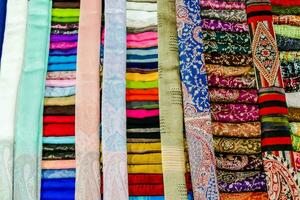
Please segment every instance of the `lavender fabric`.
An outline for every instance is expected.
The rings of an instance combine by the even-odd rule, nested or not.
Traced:
[[[66,42],[77,41],[78,39],[78,38],[77,34],[68,34],[70,35],[62,34],[51,34],[50,37],[50,42]]]

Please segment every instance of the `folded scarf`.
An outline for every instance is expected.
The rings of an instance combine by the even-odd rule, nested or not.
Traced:
[[[164,196],[131,196],[130,195],[129,200],[165,200]],[[193,196],[192,193],[188,193],[188,200],[193,200]]]
[[[42,155],[42,159],[45,160],[74,160],[75,158],[75,151],[68,151],[70,152],[65,151],[61,152],[57,151],[53,152],[54,151],[49,152],[47,151],[43,151]]]
[[[285,91],[287,93],[299,92],[300,90],[300,77],[293,77],[289,78],[285,78],[283,79]]]
[[[248,76],[246,77],[226,77],[211,75],[209,75],[208,78],[208,86],[212,87],[229,88],[241,88],[247,89],[254,88],[256,87],[255,82],[256,84],[255,77]]]
[[[158,89],[156,88],[152,89],[126,89],[126,94],[129,95],[140,95],[138,94],[143,95],[158,95]]]
[[[297,6],[284,7],[280,6],[272,6],[272,13],[278,15],[300,15],[300,7],[299,5]],[[297,2],[296,0],[295,2]]]
[[[42,178],[45,179],[49,179],[66,178],[75,178],[76,174],[75,175],[76,171],[73,169],[60,169],[58,170],[42,170]]]
[[[140,174],[138,173],[147,174],[162,174],[162,165],[160,164],[154,164],[150,165],[151,164],[147,165],[128,165],[128,173],[131,174]]]
[[[240,138],[232,138],[218,137],[214,137],[213,139],[214,143],[214,147],[215,151],[221,153],[240,154],[257,154],[261,153],[261,142],[260,138],[254,139],[244,138],[246,139]]]
[[[140,100],[142,101],[128,101],[126,104],[126,108],[131,109],[155,109],[159,108],[158,101],[146,101]]]
[[[204,56],[206,64],[214,64],[223,65],[234,66],[251,65],[252,67],[252,56],[246,55],[239,55],[221,54],[216,54],[218,53],[211,54],[206,53]]]
[[[266,192],[241,192],[237,193],[221,193],[220,196],[220,200],[233,200],[231,199],[238,200],[268,200],[268,193]]]
[[[44,105],[47,106],[64,106],[75,105],[75,96],[73,95],[74,96],[65,97],[61,97],[45,98],[44,101]]]
[[[210,100],[211,102],[226,103],[248,103],[253,104],[257,103],[258,96],[257,91],[258,90],[252,89],[247,89],[249,90],[241,89],[230,89],[214,88],[210,88],[209,91]]]
[[[202,28],[205,30],[214,30],[219,31],[236,32],[241,32],[239,33],[245,32],[249,32],[247,23],[240,23],[224,22],[220,20],[208,19],[202,19],[203,23]]]
[[[156,32],[142,32],[144,33],[132,34],[127,34],[127,42],[141,42],[151,40],[157,40],[158,38],[158,33]],[[102,35],[103,40],[104,39],[104,35]]]
[[[56,42],[74,42],[78,40],[78,38],[77,34],[63,35],[65,34],[51,34],[50,37],[50,41],[51,43]]]
[[[53,23],[52,21],[51,25],[51,29],[55,29],[66,30],[78,30],[78,23]]]
[[[294,15],[274,15],[273,18],[273,23],[276,24],[283,24],[287,25],[300,26],[300,16]]]
[[[155,11],[150,12],[146,11],[136,10],[127,10],[126,14],[127,14],[126,26],[129,28],[140,28],[150,26],[157,25],[157,12]]]
[[[277,34],[276,41],[277,39],[278,49],[281,51],[299,51],[300,49],[300,39],[289,38],[284,36],[278,35]]]
[[[127,138],[133,139],[131,138],[140,139],[160,139],[160,132],[156,132],[154,133],[127,133]]]
[[[300,36],[299,27],[287,25],[274,25],[274,28],[276,35],[280,35],[285,37],[297,39],[300,39]],[[300,9],[298,10],[300,11]],[[300,12],[299,13],[300,16]]]
[[[45,89],[44,96],[47,97],[57,97],[70,96],[75,95],[75,86],[70,86],[72,87],[46,87]]]
[[[42,170],[43,169],[75,169],[76,167],[75,160],[48,160],[50,161],[43,160],[41,163]]]
[[[127,128],[152,128],[159,127],[159,117],[149,117],[141,119],[131,118],[127,118]]]
[[[77,46],[77,42],[51,42],[50,45],[50,49],[53,50],[53,49],[62,50],[76,48]]]
[[[145,48],[158,46],[158,41],[157,39],[153,39],[153,40],[135,41],[127,41],[127,48]]]
[[[52,29],[51,32],[51,34],[60,34],[67,35],[78,34],[78,30],[68,30],[56,29]]]
[[[79,20],[79,17],[57,17],[53,16],[51,19],[52,22],[57,22],[72,23],[77,22],[78,24]]]
[[[130,133],[152,133],[159,132],[160,130],[160,128],[130,128],[132,129],[127,129],[127,132]]]
[[[74,71],[58,71],[54,72],[47,72],[46,79],[47,80],[69,80],[76,79],[76,72]]]
[[[142,143],[140,142],[144,143],[148,143],[159,142],[162,140],[159,138],[155,139],[151,138],[127,138],[127,142],[132,143]]]
[[[127,117],[134,118],[141,118],[152,117],[159,116],[159,111],[158,109],[150,110],[145,110],[141,109],[135,110],[127,109],[126,112]]]
[[[161,158],[161,153],[149,153],[147,154],[128,154],[127,156],[128,164],[131,165],[148,164],[162,164]]]
[[[42,179],[41,182],[41,189],[42,191],[47,190],[51,190],[55,189],[60,190],[65,190],[75,189],[75,178],[59,178],[55,179]]]
[[[73,136],[69,136],[65,137],[43,137],[42,141],[44,145],[45,144],[75,144],[75,137]]]
[[[270,1],[272,5],[287,6],[300,6],[300,2],[296,0],[284,0],[286,1],[278,0],[272,0]]]
[[[129,174],[128,177],[128,184],[131,185],[148,184],[154,185],[157,184],[163,184],[163,175],[161,174]]]
[[[75,124],[69,124],[65,123],[63,124],[57,123],[59,124],[44,124],[43,129],[43,136],[49,137],[50,136],[74,136],[75,134]]]
[[[280,60],[286,62],[292,62],[296,60],[299,61],[300,59],[300,52],[296,51],[280,51]]]
[[[133,89],[141,89],[154,88],[158,88],[158,80],[152,81],[134,81],[126,80],[126,88]]]
[[[300,108],[288,108],[288,117],[289,121],[296,122],[300,122]]]
[[[143,74],[137,73],[126,73],[126,80],[133,81],[153,81],[158,80],[158,72],[154,72],[152,73]]]
[[[70,63],[76,63],[76,57],[77,59],[76,55],[72,55],[70,56],[49,56],[48,61],[48,65],[51,64],[55,64]]]
[[[157,47],[153,47],[149,48],[145,48],[141,49],[135,48],[127,49],[126,54],[127,52],[127,56],[130,55],[137,55],[141,56],[154,55],[158,55]]]
[[[80,9],[78,8],[79,9],[74,8],[76,9],[72,8],[68,9],[67,7],[67,9],[63,8],[64,9],[58,8],[53,8],[52,11],[52,17],[79,17],[80,13]]]
[[[73,105],[71,106],[45,106],[44,109],[44,115],[74,115],[75,113],[75,106]]]
[[[158,68],[158,64],[157,62],[153,62],[151,63],[127,63],[127,71],[128,69],[128,68],[147,69],[153,69],[157,70]]]
[[[139,55],[131,54],[127,54],[127,58],[126,62],[129,63],[135,63],[133,62],[141,63],[154,62],[158,62],[158,56],[157,54],[149,55]]]
[[[70,79],[68,80],[46,80],[46,81],[45,85],[49,87],[68,87],[75,86],[76,80],[74,79]]]
[[[50,50],[49,53],[50,56],[65,56],[76,55],[77,53],[77,48],[73,48],[71,49],[57,50],[58,49],[54,50]]]
[[[80,8],[80,2],[56,2],[54,1],[52,5],[54,5],[51,7],[56,8]]]
[[[157,4],[155,3],[150,3],[134,2],[129,2],[127,1],[126,5],[126,9],[129,10],[137,10],[152,11],[157,11]]]
[[[127,27],[127,33],[132,33],[132,34],[136,33],[151,32],[156,32],[158,31],[157,26],[158,25],[149,25],[149,26],[137,28],[135,27]]]
[[[61,64],[50,64],[48,65],[48,69],[47,69],[49,72],[54,71],[75,71],[76,69],[76,63],[65,63]]]
[[[219,190],[222,192],[258,192],[267,191],[266,179],[266,175],[262,172],[258,171],[256,172],[232,172],[218,171],[217,176],[218,176],[218,180]]]
[[[73,144],[43,144],[43,152],[56,152],[56,151],[60,152],[64,152],[64,151],[66,152],[75,151],[75,145]]]
[[[214,19],[215,19],[227,22],[238,22],[242,23],[247,21],[247,16],[245,10],[228,10],[214,9],[210,9],[208,10],[201,10],[201,13],[200,13],[203,18]]]
[[[149,94],[141,95],[127,95],[126,93],[126,101],[130,102],[131,101],[158,101],[159,98],[158,95],[147,95]],[[148,107],[148,109],[152,109],[158,107],[156,106],[154,107]]]
[[[295,77],[299,77],[300,75],[300,62],[298,59],[297,61],[291,62],[282,61],[281,64],[282,74],[284,78]]]
[[[238,33],[226,32],[218,31],[204,30],[203,33],[203,39],[205,40],[223,42],[228,43],[241,44],[245,44],[250,45],[250,37],[248,33]]]
[[[256,122],[236,123],[228,123],[216,122],[212,122],[212,134],[215,136],[235,137],[253,138],[257,138],[261,136],[261,127],[260,122]]]
[[[160,142],[156,142],[154,143],[127,143],[127,152],[130,153],[139,153],[143,154],[146,153],[150,153],[161,152],[161,144]]]
[[[134,67],[136,68],[132,67],[134,68],[128,68],[127,67],[126,72],[139,73],[147,73],[156,72],[159,70],[156,68],[150,68],[146,69],[148,68],[144,68]],[[132,64],[134,63],[129,63]],[[129,64],[128,62],[127,64]]]
[[[231,2],[216,0],[208,0],[210,1],[204,0],[200,0],[200,2],[201,8],[208,9],[222,9],[220,10],[227,9],[238,9],[242,10],[245,9],[245,3],[243,2]]]
[[[263,164],[262,157],[259,155],[245,155],[225,154],[217,154],[216,157],[216,164],[218,169],[226,170],[231,171],[249,171],[262,170],[263,168]]]
[[[226,53],[234,55],[239,54],[246,55],[251,54],[251,52],[250,45],[249,45],[229,44],[224,42],[208,41],[204,41],[204,52],[207,53]]]

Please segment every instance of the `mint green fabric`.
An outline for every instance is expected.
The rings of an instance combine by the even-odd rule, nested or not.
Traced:
[[[40,200],[41,165],[42,151],[42,126],[43,104],[45,84],[45,79],[47,68],[49,46],[50,26],[52,2],[51,0],[30,0],[28,6],[28,17],[23,66],[19,86],[16,109],[15,141],[14,158],[14,175],[13,179],[14,187],[13,200]]]

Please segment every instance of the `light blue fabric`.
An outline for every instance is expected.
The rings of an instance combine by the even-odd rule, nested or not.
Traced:
[[[44,169],[43,171],[42,169],[42,178],[45,179],[49,179],[66,178],[75,178],[76,174],[76,170],[74,169],[54,169],[49,170]]]
[[[43,144],[75,144],[75,137],[73,136],[67,136],[65,137],[43,137],[42,140]]]
[[[48,97],[59,97],[70,96],[75,95],[75,86],[70,86],[72,87],[46,87],[45,90],[45,95],[43,96]]]
[[[28,18],[26,32],[25,52],[19,87],[16,107],[14,149],[14,170],[13,183],[14,187],[13,200],[40,200],[41,161],[42,159],[42,141],[43,109],[45,83],[47,68],[49,49],[50,26],[51,16],[52,0],[33,0],[28,2]]]
[[[135,48],[137,49],[133,48],[127,49],[127,55],[138,55],[142,56],[149,55],[158,55],[158,51],[157,47],[154,47],[150,48]]]
[[[48,64],[55,64],[70,63],[76,63],[76,59],[77,59],[76,55],[72,55],[68,56],[49,56],[48,60]]]
[[[76,63],[65,63],[63,64],[54,64],[48,65],[48,71],[75,71],[76,69]]]

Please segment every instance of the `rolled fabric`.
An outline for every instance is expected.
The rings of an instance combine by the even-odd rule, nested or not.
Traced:
[[[133,89],[142,89],[153,88],[157,88],[158,86],[158,80],[152,81],[134,81],[126,80],[126,88]]]
[[[157,116],[155,117],[149,117],[140,119],[132,118],[127,118],[127,128],[154,128],[159,127],[159,117]]]
[[[160,139],[160,132],[148,133],[129,133],[128,131],[127,136],[127,138],[134,139]]]
[[[270,1],[272,5],[287,6],[300,6],[300,2],[293,0],[288,0],[284,1],[280,0],[272,0]]]
[[[53,8],[52,11],[52,17],[79,17],[80,13],[80,9],[78,8],[79,9],[73,8]]]
[[[68,63],[58,64],[52,64],[48,65],[48,70],[49,72],[54,71],[75,71],[76,69],[76,62],[72,63]]]
[[[157,72],[158,69],[156,67],[150,68],[144,68],[134,67],[132,68],[127,68],[126,70],[127,72],[140,73],[146,73]],[[129,64],[133,64],[131,63],[126,63]]]
[[[130,195],[129,200],[163,200],[165,199],[164,196],[131,196]],[[188,200],[192,200],[193,198],[192,192],[188,193]]]
[[[64,106],[75,105],[75,96],[73,95],[74,96],[63,97],[59,97],[45,98],[44,101],[44,105],[47,106]]]
[[[282,24],[289,25],[300,26],[300,16],[296,15],[273,15],[273,20],[274,24]]]
[[[57,151],[53,152],[54,151],[47,152],[49,151],[43,151],[42,158],[44,160],[74,160],[75,158],[75,151],[65,151],[61,152]]]
[[[44,115],[43,119],[43,123],[45,124],[60,123],[75,123],[75,116],[59,116],[61,115],[55,116],[50,116]]]
[[[127,138],[127,142],[132,143],[137,143],[141,142],[146,143],[156,142],[160,142],[161,140],[160,138],[156,139],[157,138]]]
[[[227,66],[211,64],[206,64],[205,66],[207,73],[207,74],[212,75],[228,77],[229,76],[254,76],[254,70],[252,66]]]
[[[58,29],[67,31],[68,30],[78,30],[78,23],[58,23],[52,22],[51,25],[51,29]]]
[[[152,117],[159,116],[159,111],[158,109],[150,110],[137,109],[135,110],[127,109],[126,111],[127,117],[134,118],[141,118]]]
[[[73,55],[69,56],[49,56],[48,60],[48,64],[55,64],[70,63],[76,63],[76,55]]]
[[[130,133],[128,132],[133,133],[151,133],[160,132],[160,128],[133,128],[131,129],[127,129],[127,133]]]
[[[128,69],[128,68],[132,68],[143,69],[151,69],[156,71],[158,67],[158,63],[156,62],[153,62],[149,63],[127,63],[127,71]]]
[[[46,79],[47,80],[69,80],[76,79],[76,72],[74,71],[56,71],[52,72],[47,72]]]
[[[129,185],[147,184],[153,184],[151,185],[158,184],[163,184],[163,175],[161,174],[130,174],[128,177],[128,181]]]
[[[44,96],[47,97],[57,97],[70,96],[75,95],[75,86],[70,86],[72,87],[46,87],[45,89]]]
[[[215,151],[221,153],[240,154],[247,154],[245,155],[257,154],[261,153],[261,139],[259,138],[250,139],[248,138],[232,138],[218,137],[214,137],[213,142],[214,140],[214,147]]]
[[[159,142],[156,142],[152,143],[127,143],[127,147],[128,153],[139,153],[143,154],[144,153],[148,153],[153,152],[151,153],[157,152],[161,152],[161,143]]]
[[[75,129],[74,124],[44,124],[43,129],[43,136],[47,137],[56,136],[74,136],[75,134]]]
[[[284,36],[279,35],[278,34],[276,38],[278,45],[278,49],[281,51],[299,51],[300,49],[300,39],[289,38]]]
[[[284,60],[281,64],[282,74],[284,78],[295,77],[299,77],[300,75],[300,61],[296,60],[295,61],[291,61],[285,62]]]
[[[239,192],[237,193],[221,193],[220,195],[220,199],[223,200],[233,200],[231,199],[240,200],[268,200],[268,196],[267,192]]]
[[[145,164],[162,164],[161,155],[161,153],[149,153],[145,154],[128,154],[128,164],[134,165]]]
[[[50,161],[43,160],[41,163],[42,169],[75,169],[76,167],[76,165],[75,160],[48,160]]]
[[[221,20],[227,22],[239,22],[241,23],[246,22],[247,18],[245,10],[228,10],[215,9],[211,9],[207,10],[202,10],[201,13],[202,18],[215,19]]]
[[[152,11],[157,11],[157,4],[155,3],[150,3],[146,2],[148,3],[138,2],[129,2],[127,1],[126,5],[126,9],[129,10],[137,10]]]
[[[237,66],[248,65],[252,65],[252,57],[247,55],[239,55],[221,54],[216,54],[218,53],[211,54],[205,53],[204,56],[206,64],[215,64],[233,66],[233,65]]]
[[[75,149],[75,145],[73,144],[43,144],[43,151],[46,152],[68,152],[73,151],[74,153]]]
[[[64,190],[60,190],[54,189],[52,190],[45,190],[41,192],[41,200],[59,200],[63,197],[64,200],[74,200],[75,198],[74,193],[74,189]]]
[[[232,172],[218,171],[217,175],[218,177],[218,182],[219,188],[221,192],[260,192],[264,191],[263,192],[267,191],[266,176],[263,172],[258,171],[250,172]]]
[[[158,89],[156,88],[152,89],[126,89],[126,94],[131,95],[136,95],[138,94],[145,95],[149,94],[147,95],[158,95]]]
[[[126,54],[128,55],[126,56],[131,55],[136,55],[143,56],[152,55],[156,55],[158,54],[157,47],[152,47],[150,48],[145,48],[141,49],[137,48],[127,49]]]
[[[44,109],[44,114],[47,115],[74,115],[75,113],[75,105],[70,105],[72,106],[45,106]]]
[[[126,13],[127,17],[126,20],[126,24],[127,28],[141,28],[143,27],[157,25],[157,12],[155,11],[150,12],[146,11],[134,10],[127,10]]]
[[[283,80],[286,94],[287,93],[291,93],[300,92],[300,77],[293,77],[289,78],[283,78]]]
[[[77,46],[77,42],[51,42],[50,44],[50,48],[51,50],[55,49],[62,50],[76,48]]]
[[[246,155],[226,154],[217,154],[216,157],[216,164],[218,169],[232,171],[250,171],[261,170],[261,172],[263,168],[263,164],[262,157],[259,155]]]
[[[203,29],[206,30],[226,31],[229,32],[241,32],[239,33],[247,32],[249,31],[248,26],[246,23],[240,23],[224,22],[220,20],[210,19],[203,19]]]
[[[41,182],[41,187],[42,191],[49,190],[63,190],[68,189],[66,190],[75,189],[75,178],[58,178],[56,179],[42,179]]]
[[[50,50],[49,55],[52,56],[63,56],[76,55],[77,53],[77,48],[72,48],[70,49],[65,49],[61,50],[61,49]]]
[[[227,43],[242,44],[246,44],[250,45],[250,39],[249,34],[245,33],[240,33],[224,32],[220,31],[204,30],[203,33],[203,39],[205,40],[223,42]]]
[[[64,80],[46,80],[46,83],[45,83],[47,87],[70,87],[75,86],[76,82],[76,80],[75,79],[71,79],[67,80],[68,79]]]
[[[288,108],[288,117],[289,121],[296,122],[300,122],[300,108]]]
[[[255,82],[256,84],[255,77],[250,76],[236,77],[225,77],[213,75],[208,75],[208,85],[211,87],[229,88],[233,88],[248,89],[255,88]]]
[[[229,44],[227,42],[211,41],[204,41],[204,52],[207,53],[225,53],[234,55],[239,54],[246,55],[251,54],[251,52],[250,45]]]
[[[287,25],[274,25],[274,29],[277,36],[277,34],[283,36],[290,38],[299,39],[300,39],[299,27]],[[299,16],[300,14],[300,6],[299,8]]]
[[[291,135],[292,141],[293,150],[299,152],[300,150],[300,137],[296,135],[291,134],[293,135]]]
[[[158,95],[153,95],[143,94],[141,95],[126,95],[126,100],[127,102],[134,101],[158,101],[159,98]],[[158,107],[157,106],[153,107],[148,108],[150,109]]]
[[[75,137],[73,136],[69,136],[65,137],[43,137],[42,140],[43,144],[74,144],[75,142]]]
[[[131,174],[141,174],[139,173],[146,174],[162,174],[162,165],[160,164],[151,164],[153,165],[148,164],[146,165],[128,165],[128,173]]]
[[[78,34],[78,30],[66,30],[56,29],[52,29],[51,32],[51,34],[58,34],[69,35],[72,34],[70,35],[74,34]]]
[[[286,7],[274,5],[272,7],[272,12],[273,14],[282,15],[300,15],[300,6],[286,6]]]
[[[51,7],[56,8],[79,8],[80,6],[80,2],[53,2],[53,6]]]
[[[129,195],[135,196],[146,195],[153,196],[157,196],[164,195],[164,185],[162,184],[148,185],[150,184],[145,185],[139,184],[141,185],[129,185]]]
[[[145,48],[154,47],[158,45],[158,43],[157,39],[153,39],[153,40],[135,41],[128,41],[127,44],[127,48]]]
[[[143,101],[128,101],[126,104],[126,108],[131,109],[155,109],[159,108],[158,102],[157,101],[158,99],[154,101],[150,100],[150,101],[141,100]]]
[[[137,73],[126,73],[126,80],[137,81],[153,81],[158,80],[158,72],[154,72],[152,73],[143,74]]]
[[[152,25],[148,26],[139,28],[129,27],[127,29],[127,33],[133,33],[131,34],[137,33],[141,33],[150,31],[152,32],[156,32],[157,30],[157,25]]]
[[[298,62],[300,59],[300,52],[296,51],[280,51],[280,58],[281,62],[283,61],[287,63],[287,62],[291,62],[292,60],[292,62],[297,60]]]
[[[73,42],[78,40],[77,34],[64,35],[62,34],[51,34],[50,37],[50,42]]]
[[[156,32],[143,32],[145,33],[131,34],[127,34],[126,39],[127,37],[127,43],[130,42],[141,42],[151,40],[157,40],[158,38],[158,33]]]
[[[209,88],[210,100],[211,102],[224,103],[246,103],[253,104],[257,103],[258,98],[257,91],[258,90],[252,89],[247,89],[249,90],[243,89],[229,89],[215,88],[211,88],[210,90]]]
[[[215,136],[235,137],[253,138],[257,138],[260,137],[261,133],[261,126],[260,122],[255,122],[235,123],[228,123],[216,122],[212,122],[212,134]]]
[[[48,170],[44,170],[46,169],[42,170],[42,178],[45,179],[49,179],[66,178],[75,178],[75,173],[76,173],[74,169],[61,169],[55,170],[57,169],[51,170],[53,169]]]
[[[219,9],[223,10],[228,9],[237,9],[242,10],[246,8],[245,3],[241,1],[242,2],[234,1],[227,1],[211,0],[209,1],[205,0],[201,0],[200,3],[201,7],[205,9]]]

